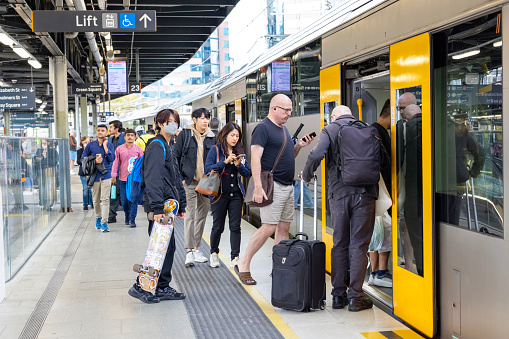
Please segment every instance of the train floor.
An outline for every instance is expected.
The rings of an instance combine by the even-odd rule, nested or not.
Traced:
[[[142,336],[148,338],[304,338],[393,338],[386,333],[405,333],[407,328],[377,307],[357,313],[332,309],[330,277],[327,275],[327,310],[302,313],[273,308],[270,303],[271,285],[271,249],[274,241],[270,238],[253,259],[251,271],[258,284],[254,286],[243,286],[229,265],[229,232],[225,231],[221,240],[220,267],[212,269],[207,263],[196,264],[194,268],[184,268],[185,252],[183,245],[183,224],[179,223],[175,230],[177,249],[174,262],[172,287],[188,295],[184,301],[162,301],[157,304],[145,304],[127,294],[137,275],[132,270],[132,266],[142,260],[148,241],[146,216],[139,207],[138,228],[130,228],[121,223],[109,224],[110,233],[103,233],[95,229],[95,217],[93,211],[83,211],[81,205],[81,184],[78,176],[72,176],[73,212],[66,215],[22,268],[6,285],[6,297],[0,305],[0,338],[138,338]],[[245,249],[255,228],[243,220],[241,254]],[[212,216],[208,216],[201,248],[202,253],[209,254],[208,238],[212,224]],[[122,210],[117,220],[122,221]]]

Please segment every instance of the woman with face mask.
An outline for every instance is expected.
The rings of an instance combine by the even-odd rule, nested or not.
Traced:
[[[221,174],[221,179],[220,196],[211,198],[211,206],[213,218],[213,225],[210,238],[210,245],[211,249],[210,260],[210,266],[214,268],[219,267],[219,260],[218,256],[220,239],[224,229],[227,213],[229,220],[231,254],[231,267],[235,266],[239,258],[241,238],[241,220],[245,191],[241,180],[241,176],[247,178],[251,177],[251,170],[247,161],[246,161],[244,148],[242,144],[242,134],[240,126],[230,121],[218,134],[216,140],[216,146],[209,151],[205,164],[205,174],[213,170]]]
[[[77,163],[79,166],[79,175],[82,183],[83,191],[83,210],[88,210],[90,205],[93,210],[93,204],[92,193],[90,188],[88,188],[86,177],[83,172],[81,158],[84,151],[89,142],[89,138],[87,136],[83,136],[80,140],[80,144],[81,148],[77,150]]]

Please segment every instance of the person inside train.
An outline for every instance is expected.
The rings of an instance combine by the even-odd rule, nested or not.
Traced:
[[[287,95],[277,94],[271,99],[267,117],[258,124],[253,131],[251,142],[251,152],[252,180],[254,180],[254,192],[252,198],[254,202],[260,203],[267,197],[262,187],[261,171],[271,171],[281,149],[282,154],[273,174],[274,182],[273,203],[260,209],[260,213],[262,225],[252,236],[249,242],[245,253],[234,267],[242,283],[249,285],[257,284],[250,274],[250,263],[253,257],[271,235],[275,233],[275,244],[289,238],[289,230],[294,214],[294,197],[293,180],[295,173],[295,158],[301,149],[309,144],[315,138],[307,135],[294,145],[290,133],[284,126],[292,112],[292,101]]]
[[[177,160],[180,165],[180,173],[184,182],[188,206],[186,216],[184,220],[185,238],[184,244],[187,251],[185,262],[186,267],[194,266],[195,262],[203,263],[208,262],[208,258],[199,250],[210,203],[208,199],[202,197],[195,189],[199,181],[204,176],[204,166],[208,152],[215,144],[215,134],[209,129],[208,125],[210,117],[210,112],[204,108],[199,108],[192,112],[192,117],[193,123],[189,128],[182,131],[178,136],[174,146]]]
[[[417,273],[423,277],[423,209],[422,166],[422,113],[420,107],[413,103],[405,108],[404,113],[407,120],[405,127],[405,149],[404,153],[405,161],[405,189],[404,216],[408,233],[413,251]]]
[[[147,147],[145,151],[141,175],[145,184],[144,207],[149,222],[148,227],[148,233],[149,237],[155,222],[160,222],[165,215],[164,208],[164,202],[169,199],[177,200],[180,205],[176,215],[180,219],[184,218],[186,210],[186,194],[180,176],[174,153],[169,143],[172,136],[176,133],[178,126],[176,122],[171,121],[170,117],[176,111],[165,109],[157,113],[155,120],[159,133]],[[175,249],[175,233],[172,232],[156,289],[155,295],[141,288],[139,278],[128,291],[129,295],[147,304],[157,303],[163,300],[180,300],[185,299],[186,295],[177,291],[169,285],[172,279],[172,271]]]
[[[369,284],[384,287],[392,287],[392,277],[388,269],[388,263],[391,251],[390,244],[393,242],[386,241],[387,244],[377,251],[369,252],[371,267],[371,273],[368,282]],[[391,140],[388,131],[391,125],[390,99],[387,99],[385,102],[377,121],[372,124],[377,130],[381,138],[381,141],[387,153],[389,166],[381,169],[381,174],[389,194],[390,196],[392,194],[391,187],[392,177],[391,173],[390,160]],[[387,230],[384,234],[384,240],[390,238]],[[391,216],[391,208],[387,211]]]
[[[245,192],[241,177],[247,178],[251,177],[251,170],[248,163],[245,158],[245,152],[242,142],[242,132],[240,126],[230,121],[219,133],[216,138],[216,147],[213,147],[208,154],[205,164],[205,173],[212,171],[220,172],[221,178],[220,195],[216,197],[211,197],[211,206],[213,218],[213,224],[210,239],[210,266],[215,268],[219,267],[219,260],[218,256],[220,239],[225,227],[226,216],[228,213],[230,234],[231,258],[231,267],[235,266],[239,260],[241,237],[241,221]]]
[[[333,231],[333,247],[331,251],[331,275],[333,302],[333,309],[341,309],[348,304],[348,311],[355,312],[371,308],[374,303],[368,298],[364,297],[363,285],[367,268],[367,254],[374,227],[375,217],[375,203],[378,196],[378,183],[366,185],[345,185],[336,160],[327,162],[328,170],[328,196],[331,212]],[[317,144],[310,153],[306,162],[302,175],[304,182],[309,182],[326,154],[337,154],[334,159],[337,159],[341,150],[336,140],[341,126],[355,120],[348,106],[340,105],[333,109],[331,116],[332,123],[324,128],[321,133]],[[380,146],[380,162],[383,169],[389,165],[381,144]],[[350,258],[350,281],[348,289],[345,283],[347,276],[349,256]]]

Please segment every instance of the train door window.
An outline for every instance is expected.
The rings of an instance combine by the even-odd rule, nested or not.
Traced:
[[[397,160],[397,227],[398,265],[416,274],[423,276],[423,195],[422,172],[422,124],[421,101],[421,86],[397,89],[396,94],[397,107],[396,114],[397,123],[396,128]]]
[[[474,231],[503,237],[503,186],[502,129],[502,37],[500,27],[500,14],[494,13],[434,35],[435,50],[440,47],[444,52],[435,56],[435,127],[436,215],[440,222]]]
[[[389,71],[383,71],[385,72],[378,73],[353,80],[352,83],[352,95],[350,107],[354,116],[358,119],[370,124],[371,124],[377,121],[380,113],[386,101],[390,96],[390,84]],[[389,123],[387,127],[391,127]]]

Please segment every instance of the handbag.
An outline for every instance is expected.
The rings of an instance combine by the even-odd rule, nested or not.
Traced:
[[[211,196],[218,196],[219,192],[220,185],[221,179],[221,173],[212,170],[207,174],[202,177],[199,182],[195,189],[195,191],[204,195]],[[217,157],[216,163],[220,162],[219,161],[219,151],[216,145]]]
[[[249,180],[248,187],[245,198],[245,202],[248,206],[255,207],[264,207],[270,205],[273,201],[273,197],[274,183],[273,174],[278,164],[286,146],[287,140],[285,131],[285,127],[283,125],[283,144],[276,158],[271,171],[261,171],[260,177],[263,189],[268,199],[263,198],[263,202],[258,203],[253,200],[254,188],[255,184],[253,179]]]

